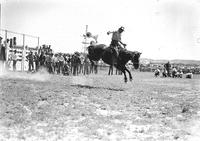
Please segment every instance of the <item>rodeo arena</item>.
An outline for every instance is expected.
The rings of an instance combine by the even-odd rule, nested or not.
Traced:
[[[98,68],[101,69],[109,68],[108,73],[109,75],[113,75],[113,67],[105,63],[101,60],[97,61],[93,61],[91,62],[86,52],[87,48],[87,44],[89,47],[90,42],[87,42],[87,38],[97,38],[97,36],[87,35],[92,33],[86,31],[86,34],[83,36],[85,40],[82,42],[84,47],[83,52],[79,52],[77,51],[72,54],[60,52],[56,53],[52,50],[51,45],[44,44],[40,46],[39,37],[34,36],[15,32],[6,30],[2,30],[5,34],[5,38],[0,37],[1,49],[1,54],[0,58],[2,63],[1,64],[1,69],[5,68],[6,70],[13,71],[18,71],[35,73],[42,69],[44,69],[50,74],[75,75],[81,75],[79,74],[87,75],[93,73],[98,74]],[[184,73],[186,78],[192,78],[194,74],[200,74],[200,64],[190,64],[172,63],[171,65],[169,61],[149,61],[144,59],[140,64],[139,71],[146,72],[154,72],[154,76],[171,77],[176,78],[174,77],[182,78]],[[37,42],[37,45],[31,47],[25,44],[26,37],[34,38]],[[17,44],[17,39],[14,35],[21,36],[22,40],[22,44]],[[132,70],[135,68],[131,67],[132,63],[130,61],[125,65]],[[122,75],[122,72],[116,68],[115,74]],[[7,37],[9,33],[12,37]]]
[[[93,36],[86,25],[86,31],[83,36],[83,41],[80,45],[82,52],[77,51],[73,53],[61,52],[55,52],[51,45],[40,43],[42,37],[1,29],[0,50],[0,114],[0,140],[5,141],[93,141],[196,141],[200,140],[200,65],[200,61],[193,64],[189,63],[185,63],[175,60],[155,60],[142,58],[142,53],[135,51],[130,51],[128,46],[124,44],[124,48],[118,48],[118,57],[115,63],[110,63],[114,50],[104,44],[89,42],[90,37],[97,40],[98,36]],[[29,40],[33,40],[35,44],[30,44]],[[112,31],[106,34],[112,34]]]
[[[1,69],[5,68],[6,70],[11,71],[27,72],[31,73],[35,73],[39,71],[40,70],[45,70],[50,74],[74,75],[77,75],[82,74],[87,75],[91,73],[97,73],[97,61],[96,63],[95,61],[93,65],[90,64],[89,57],[88,59],[86,53],[82,52],[76,52],[73,54],[60,52],[56,53],[52,50],[51,45],[48,45],[44,44],[40,46],[39,41],[39,37],[37,37],[30,35],[20,33],[12,32],[14,31],[3,30],[5,33],[5,38],[0,37],[1,45]],[[33,39],[37,41],[37,45],[33,46],[29,46],[26,44],[25,46],[26,38],[28,37]],[[21,36],[22,40],[21,44],[18,42],[16,37],[11,35],[16,35]],[[10,33],[11,37],[7,37]]]

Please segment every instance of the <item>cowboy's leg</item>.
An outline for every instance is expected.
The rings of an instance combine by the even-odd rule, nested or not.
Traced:
[[[63,64],[62,66],[62,61],[60,61],[59,73],[62,74]]]
[[[15,71],[14,64],[15,61],[13,59],[13,71]]]
[[[16,60],[13,60],[13,71],[16,71]]]
[[[35,69],[37,73],[38,68],[38,64],[36,60],[35,63]]]
[[[31,63],[29,59],[29,69],[27,70],[31,71]]]
[[[51,72],[51,63],[50,61],[48,65],[50,66],[48,66],[49,72],[50,74]]]
[[[31,70],[34,70],[34,65],[32,60],[31,65]]]
[[[61,62],[59,60],[58,65],[58,74],[62,73],[61,72]]]

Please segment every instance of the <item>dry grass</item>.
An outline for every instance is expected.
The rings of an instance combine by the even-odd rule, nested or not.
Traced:
[[[44,73],[40,74],[12,73],[8,73],[0,76],[0,139],[5,140],[48,140],[52,141],[57,140],[106,140],[132,140],[148,141],[173,140],[193,140],[195,141],[200,139],[200,135],[198,131],[200,128],[200,95],[200,76],[194,76],[194,79],[155,78],[152,73],[132,72],[133,76],[133,81],[125,84],[122,76],[107,76],[106,72],[102,72],[98,75],[80,76],[68,76],[48,75]]]

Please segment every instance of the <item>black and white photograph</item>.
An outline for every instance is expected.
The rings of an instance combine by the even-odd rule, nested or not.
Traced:
[[[0,141],[200,141],[200,7],[200,0],[0,0]]]

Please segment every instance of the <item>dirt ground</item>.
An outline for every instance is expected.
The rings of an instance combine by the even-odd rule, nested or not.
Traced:
[[[34,74],[22,73],[8,73],[0,75],[0,140],[11,140],[40,141],[44,140],[53,141],[61,140],[72,141],[76,140],[79,141],[127,141],[169,141],[173,140],[180,141],[200,141],[200,76],[195,75],[193,79],[179,78],[170,78],[154,77],[153,73],[137,72],[133,71],[133,82],[123,83],[123,76],[107,76],[107,72],[102,72],[98,75],[80,76],[72,76],[50,75],[43,73]]]

